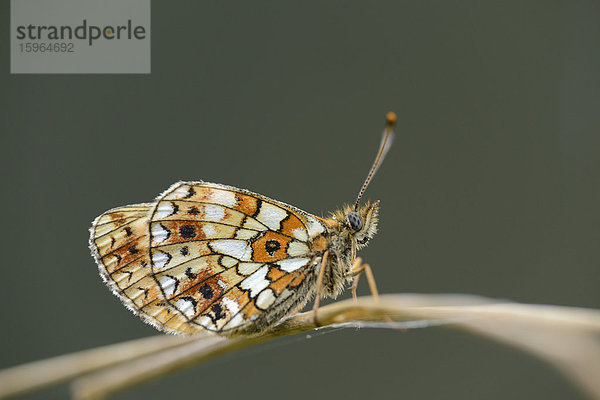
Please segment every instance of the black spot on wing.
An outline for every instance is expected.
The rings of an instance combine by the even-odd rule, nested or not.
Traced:
[[[267,240],[265,244],[265,251],[271,256],[273,256],[274,253],[281,248],[281,247],[280,243],[276,240]]]
[[[191,267],[188,267],[185,272],[185,275],[190,279],[195,279],[197,276],[197,274],[193,273]]]
[[[199,292],[200,293],[201,293],[204,298],[208,300],[212,298],[214,294],[212,289],[209,285],[205,283],[204,285],[200,287]]]
[[[188,199],[195,195],[196,193],[193,187],[194,186],[190,186],[188,190],[188,193],[182,198],[187,199]]]
[[[196,234],[195,227],[191,225],[186,225],[181,227],[179,231],[182,238],[186,239],[190,239],[195,237]]]
[[[226,314],[224,314],[222,308],[220,304],[216,303],[211,306],[211,310],[213,311],[215,321],[217,321],[226,317]]]

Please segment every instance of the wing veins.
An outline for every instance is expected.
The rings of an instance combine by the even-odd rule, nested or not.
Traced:
[[[270,229],[269,227],[252,216],[243,212],[227,206],[217,203],[206,201],[187,200],[181,199],[175,200],[160,200],[157,204],[161,202],[179,201],[184,202],[216,205],[232,211],[238,212],[255,221],[267,229],[264,231],[269,231],[277,233],[287,237],[293,240],[297,240],[304,243],[308,243],[308,240],[304,241],[275,230]],[[301,222],[308,237],[308,228],[306,224],[302,219],[306,217],[294,210],[285,208],[276,203],[270,201],[266,201],[267,203],[275,206],[282,209],[288,213],[288,214],[293,215]],[[152,219],[151,222],[162,221],[170,221],[167,219]],[[224,225],[233,226],[238,228],[247,229],[251,229],[226,224],[222,224]],[[185,221],[194,221],[192,220],[182,220]],[[214,222],[212,221],[204,221],[207,222]],[[239,193],[235,192],[231,191],[234,193]],[[262,201],[266,200],[261,199]],[[286,219],[290,217],[288,216]],[[281,222],[283,223],[283,219]],[[301,216],[302,218],[298,217]]]
[[[160,200],[157,204],[156,210],[157,208],[158,210],[158,205],[162,202],[177,202],[175,201],[182,202],[192,203],[209,204],[219,206],[232,211],[237,212],[245,216],[253,219],[258,223],[263,226],[267,229],[270,229],[265,225],[257,220],[251,215],[244,213],[244,212],[222,204],[208,201],[202,201],[182,199],[175,199],[173,200]],[[158,219],[162,221],[164,219]]]

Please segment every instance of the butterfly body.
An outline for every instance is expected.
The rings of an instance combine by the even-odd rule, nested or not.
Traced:
[[[329,253],[328,260],[325,265],[322,292],[324,297],[336,298],[345,288],[347,282],[355,276],[351,271],[355,263],[357,251],[366,245],[369,239],[375,235],[377,229],[379,202],[371,204],[367,203],[357,211],[362,221],[368,222],[357,230],[348,222],[347,216],[352,214],[351,207],[347,206],[333,212],[330,217],[323,220],[328,229],[327,236],[327,249]]]

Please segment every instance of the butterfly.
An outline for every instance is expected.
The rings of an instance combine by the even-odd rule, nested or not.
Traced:
[[[338,296],[351,280],[354,297],[359,275],[366,272],[373,295],[377,294],[370,267],[357,257],[357,251],[366,245],[377,231],[379,202],[359,204],[364,192],[391,145],[396,115],[388,112],[386,126],[377,156],[353,206],[345,206],[324,219],[287,204],[250,191],[220,184],[201,182],[178,182],[159,195],[154,202],[131,205],[111,209],[95,219],[90,230],[90,248],[103,280],[124,305],[147,322],[163,332],[178,334],[191,334],[208,331],[224,335],[260,333],[275,325],[285,317],[302,309],[309,300],[314,297],[315,322],[320,298]]]

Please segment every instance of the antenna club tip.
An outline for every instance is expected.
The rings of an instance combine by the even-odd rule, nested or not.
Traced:
[[[397,120],[397,116],[396,113],[392,112],[388,112],[386,115],[386,120],[389,125],[393,125],[395,124]]]

